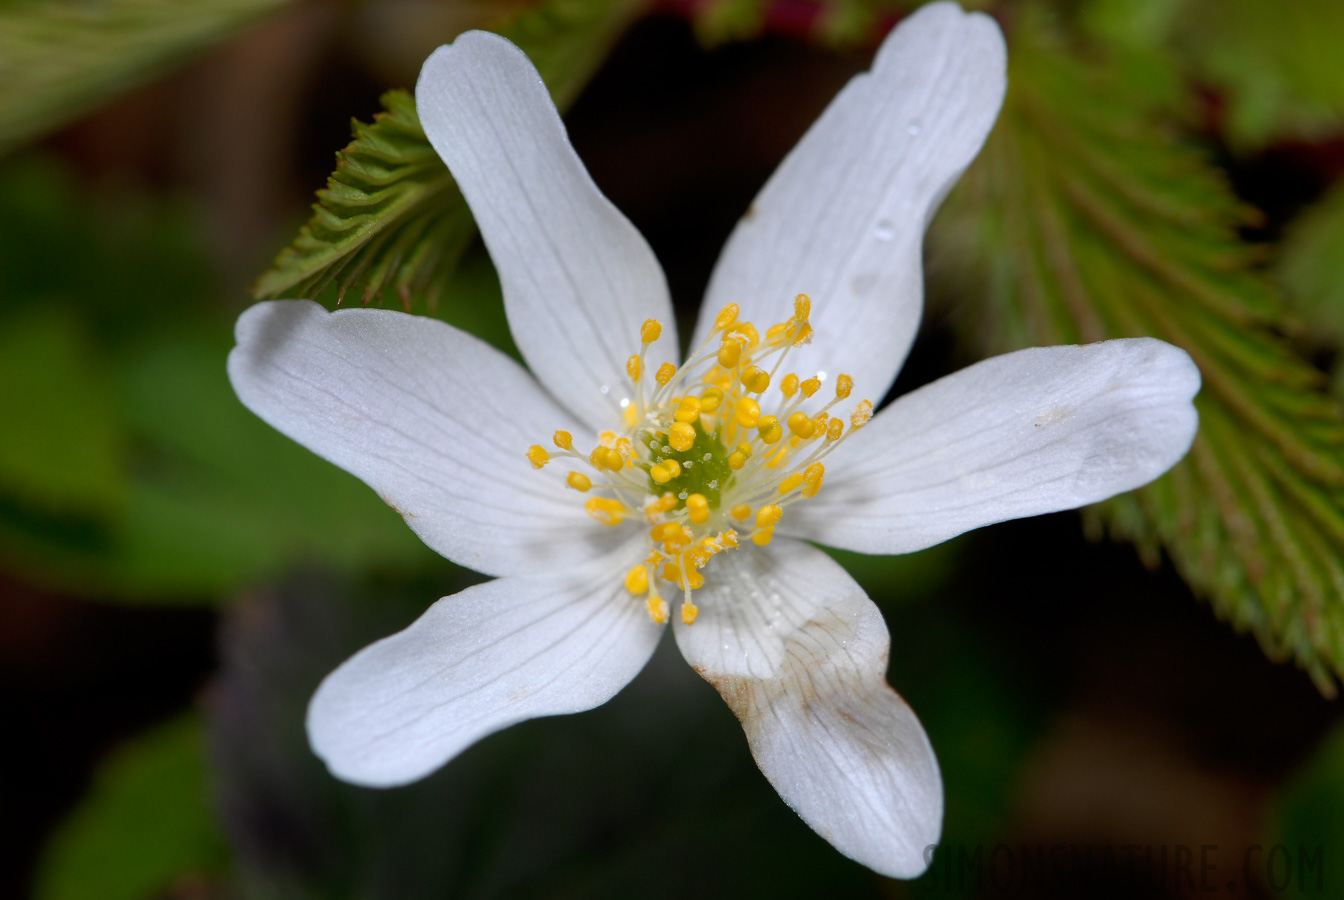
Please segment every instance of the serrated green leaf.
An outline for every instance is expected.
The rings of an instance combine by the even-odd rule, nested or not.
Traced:
[[[383,95],[383,109],[370,125],[354,121],[354,141],[337,155],[337,169],[319,195],[313,217],[251,289],[257,298],[316,297],[332,287],[338,305],[353,290],[366,305],[393,289],[406,310],[423,303],[430,310],[436,309],[452,271],[476,231],[469,211],[446,167],[426,139],[416,114],[413,97],[402,89]],[[572,101],[645,0],[547,0],[519,15],[500,30],[530,56],[562,110]]]
[[[55,833],[39,863],[34,896],[38,900],[140,900],[163,895],[179,879],[218,873],[227,858],[226,846],[209,802],[209,778],[203,724],[194,713],[167,723],[129,742],[102,765],[86,799]]]
[[[287,0],[127,0],[80,2],[73,0],[27,0],[0,5],[0,154],[84,113],[117,93],[138,85],[195,50],[219,40],[244,25],[284,5]]]
[[[1188,350],[1203,373],[1200,433],[1188,458],[1155,484],[1092,509],[1090,523],[1138,544],[1152,562],[1165,549],[1189,584],[1239,629],[1251,630],[1271,657],[1296,659],[1328,692],[1344,667],[1344,421],[1321,376],[1279,336],[1283,313],[1271,286],[1255,269],[1256,253],[1235,236],[1246,215],[1202,154],[1162,125],[1153,96],[1139,83],[1118,76],[1126,67],[1085,65],[1044,39],[1039,27],[1024,18],[1015,35],[1006,107],[985,150],[954,195],[932,238],[950,279],[960,279],[965,302],[983,304],[957,321],[978,352],[1141,335],[1160,337]]]

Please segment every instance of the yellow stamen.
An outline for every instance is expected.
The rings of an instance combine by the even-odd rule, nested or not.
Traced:
[[[851,376],[847,374],[840,374],[837,379],[836,386],[836,398],[842,400],[849,397],[853,387],[853,380]]]
[[[680,613],[683,624],[689,626],[693,624],[698,616],[699,609],[693,602],[688,599],[682,602],[680,609]]]
[[[652,621],[657,624],[662,624],[666,622],[668,617],[669,611],[668,604],[660,597],[656,594],[650,594],[646,601],[646,608]]]
[[[798,487],[803,482],[803,475],[796,472],[789,476],[782,481],[779,488],[779,492],[781,495],[789,493]]]
[[[724,336],[717,356],[719,365],[726,369],[733,369],[739,362],[742,348],[741,344],[730,336]]]
[[[798,329],[794,337],[793,344],[796,347],[805,345],[811,342],[813,334],[812,326],[805,321]]]
[[[765,546],[769,544],[773,537],[773,525],[759,530],[752,535],[752,542],[759,546]]]
[[[860,428],[867,423],[872,416],[873,412],[873,407],[871,401],[865,399],[856,407],[851,416],[851,424],[854,429]]]
[[[729,455],[727,460],[729,467],[735,471],[741,470],[747,461],[747,457],[739,451],[735,451]]]
[[[744,428],[751,428],[756,425],[760,417],[760,408],[758,402],[746,396],[737,401],[735,409],[735,421]]]
[[[820,379],[813,377],[805,380],[800,383],[800,388],[805,398],[810,398],[820,388],[821,384]]]
[[[755,521],[758,528],[766,528],[774,525],[782,518],[782,508],[774,504],[761,507],[756,515]]]
[[[695,493],[688,496],[686,500],[686,507],[690,521],[695,524],[704,524],[711,517],[707,499],[703,494]]]
[[[624,519],[626,510],[623,504],[616,500],[602,497],[589,498],[585,505],[587,512],[590,516],[601,524],[609,526],[619,525]]]
[[[802,439],[810,438],[816,429],[812,419],[804,413],[800,411],[796,411],[789,416],[787,423],[789,430],[796,436]]]
[[[546,465],[550,458],[549,453],[540,445],[533,444],[528,450],[526,455],[534,468],[539,469]]]
[[[655,380],[660,387],[665,386],[672,378],[676,371],[676,367],[669,362],[664,362],[655,373]]]
[[[811,301],[807,294],[799,293],[795,299],[795,318],[800,321],[805,321],[809,318]]]
[[[559,448],[566,450],[573,450],[572,435],[566,431],[558,430],[553,435],[554,444]]]
[[[781,382],[781,391],[786,398],[791,398],[799,390],[799,379],[797,375],[793,373],[788,373]]]
[[[661,325],[656,319],[648,319],[643,324],[641,328],[641,339],[644,344],[650,344],[658,340],[661,335]]]
[[[743,503],[733,506],[730,511],[730,516],[739,521],[744,521],[751,516],[752,510],[751,505]]]
[[[649,589],[650,580],[647,567],[643,565],[637,565],[630,569],[625,579],[625,587],[631,593],[637,595],[646,593]]]
[[[743,372],[740,380],[745,388],[751,393],[763,393],[770,385],[770,375],[759,366],[753,365],[747,367]]]
[[[590,478],[582,473],[571,471],[567,476],[566,480],[569,487],[581,492],[587,492],[592,486]]]
[[[642,373],[643,361],[639,355],[633,355],[628,358],[626,365],[626,370],[629,377],[633,380],[638,380]]]
[[[699,418],[702,408],[701,400],[695,397],[687,396],[682,399],[674,416],[677,422],[681,423],[692,424]]]
[[[656,464],[650,468],[650,476],[657,484],[664,484],[679,476],[681,469],[680,465],[677,461],[668,459],[661,463]]]
[[[776,416],[765,416],[760,419],[757,424],[758,433],[762,441],[767,444],[773,444],[779,441],[783,434],[783,429]]]
[[[726,330],[736,321],[740,311],[738,304],[734,303],[729,303],[723,307],[717,316],[715,322],[715,330]]]
[[[824,475],[824,465],[821,463],[815,463],[807,467],[803,474],[803,479],[804,485],[801,492],[804,497],[814,497],[821,487]]]
[[[831,419],[827,429],[826,440],[832,442],[839,440],[842,434],[844,426],[843,420],[839,416]]]
[[[695,429],[690,425],[680,422],[675,422],[668,431],[668,440],[673,449],[679,452],[689,451],[695,442]]]
[[[712,413],[718,409],[723,399],[724,395],[722,389],[715,387],[710,387],[701,395],[700,402],[701,413]]]

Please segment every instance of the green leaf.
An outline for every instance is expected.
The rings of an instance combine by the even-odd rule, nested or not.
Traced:
[[[0,154],[90,110],[112,96],[144,82],[193,51],[217,41],[259,17],[280,7],[286,0],[124,0],[77,2],[70,0],[22,0],[0,6]]]
[[[251,288],[256,297],[315,297],[332,287],[338,305],[352,289],[364,304],[379,300],[390,287],[408,311],[421,303],[435,311],[451,273],[476,231],[469,210],[448,171],[423,134],[410,93],[396,89],[382,96],[383,109],[370,125],[354,121],[354,141],[337,155],[337,169],[318,196],[313,218]],[[500,31],[529,54],[562,110],[571,102],[643,4],[643,0],[548,0],[521,13]]]
[[[1344,845],[1344,821],[1338,813],[1344,805],[1344,728],[1336,727],[1292,778],[1271,808],[1270,833],[1266,836],[1265,855],[1266,874],[1273,877],[1273,885],[1281,896],[1327,895],[1326,883],[1338,875],[1327,870],[1334,861],[1336,848]]]
[[[1303,317],[1323,350],[1339,352],[1344,341],[1344,239],[1344,183],[1336,186],[1292,224],[1282,240],[1276,265],[1276,274],[1286,290],[1295,312]],[[1335,392],[1344,397],[1344,360],[1337,357],[1335,364]]]
[[[226,846],[209,803],[209,767],[206,759],[204,728],[195,714],[176,719],[126,744],[101,766],[86,799],[55,833],[39,863],[34,894],[36,900],[142,900],[165,895],[174,883],[219,873],[227,858]]]
[[[1200,433],[1187,459],[1153,485],[1093,508],[1088,524],[1134,542],[1153,565],[1165,550],[1189,584],[1238,629],[1252,631],[1273,659],[1294,658],[1328,692],[1344,669],[1344,420],[1321,375],[1280,338],[1283,310],[1269,282],[1254,268],[1258,255],[1235,236],[1246,215],[1202,154],[1163,125],[1166,94],[1125,76],[1126,65],[1086,66],[1044,37],[1031,20],[1023,18],[1015,35],[1006,107],[984,152],[949,202],[931,241],[947,275],[971,309],[956,321],[979,354],[1037,345],[1142,335],[1160,337],[1189,351],[1203,374]]]

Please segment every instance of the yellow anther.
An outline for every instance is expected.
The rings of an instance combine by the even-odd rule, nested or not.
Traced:
[[[735,471],[742,469],[745,464],[747,457],[740,452],[736,451],[729,455],[727,460],[729,467]]]
[[[779,488],[779,492],[781,495],[789,493],[798,487],[803,481],[803,475],[796,472],[789,476],[782,481]]]
[[[680,608],[680,614],[683,624],[689,626],[693,624],[697,619],[699,610],[697,606],[689,600],[684,600]]]
[[[804,321],[794,334],[793,345],[796,347],[805,345],[811,342],[813,334],[812,326],[808,323]]]
[[[722,308],[715,320],[715,330],[726,330],[736,321],[740,311],[738,304],[734,303],[729,303]]]
[[[622,436],[616,440],[614,447],[626,460],[630,459],[633,455],[633,446],[631,441],[628,437]]]
[[[688,587],[693,590],[700,588],[704,583],[704,578],[702,574],[693,568],[686,572],[683,579],[682,565],[670,562],[665,565],[662,573],[664,578],[680,587]]]
[[[736,531],[729,530],[719,534],[718,539],[723,548],[728,549],[738,547],[738,536]]]
[[[682,398],[674,416],[676,421],[680,423],[692,424],[698,419],[702,409],[702,404],[700,399],[692,396]]]
[[[865,399],[858,404],[851,416],[851,424],[853,428],[859,428],[866,424],[872,416],[873,412],[873,407],[871,401]]]
[[[656,594],[650,594],[646,601],[646,608],[652,621],[657,624],[662,624],[666,622],[668,617],[669,612],[668,603]]]
[[[754,325],[750,322],[744,322],[738,324],[734,330],[734,333],[744,338],[746,342],[747,349],[752,349],[759,345],[760,341],[760,337],[758,332]]]
[[[588,514],[602,525],[613,526],[620,524],[623,520],[627,510],[621,502],[614,499],[601,497],[589,498],[585,505]]]
[[[821,463],[815,463],[807,467],[803,474],[803,481],[804,485],[801,492],[804,497],[814,497],[821,487],[824,476],[824,465]]]
[[[800,388],[805,398],[810,398],[821,387],[821,382],[816,376],[805,380],[800,383]]]
[[[650,344],[658,340],[661,335],[661,325],[656,319],[646,319],[641,328],[641,339],[644,344]]]
[[[725,336],[722,340],[717,359],[720,366],[726,369],[732,369],[738,364],[741,355],[742,345],[730,336]]]
[[[650,538],[657,542],[687,544],[690,540],[690,535],[683,525],[675,522],[665,522],[652,527],[650,531]]]
[[[788,330],[790,326],[790,322],[781,322],[773,325],[768,328],[766,334],[766,339],[767,343],[774,343],[782,338]]]
[[[710,517],[710,511],[706,496],[696,493],[688,496],[686,500],[686,508],[691,522],[695,524],[704,524]]]
[[[753,452],[752,447],[747,443],[743,442],[738,444],[735,449],[736,451],[740,453],[746,458],[750,458]]]
[[[664,460],[666,461],[653,465],[650,469],[650,476],[656,484],[664,484],[676,478],[680,473],[680,465],[674,460]]]
[[[718,409],[722,402],[724,395],[723,390],[717,387],[708,387],[700,398],[700,408],[702,413],[712,413]]]
[[[841,374],[837,377],[836,388],[836,398],[843,400],[849,397],[853,387],[853,380],[851,376],[847,374]]]
[[[533,444],[528,450],[526,455],[534,468],[539,469],[546,465],[550,458],[549,453],[540,445]]]
[[[751,365],[744,370],[741,379],[743,386],[749,391],[755,393],[761,393],[768,389],[770,382],[770,375],[759,366]]]
[[[587,492],[592,486],[591,479],[582,473],[571,471],[567,476],[566,480],[569,487],[581,492]]]
[[[626,405],[622,413],[622,419],[624,427],[628,429],[632,428],[636,425],[638,418],[638,414],[635,404]]]
[[[759,530],[752,535],[752,542],[759,546],[766,546],[772,541],[774,530],[772,525],[763,529]]]
[[[650,582],[648,570],[645,565],[638,565],[631,568],[627,574],[624,583],[627,590],[631,593],[637,595],[646,593],[649,589]]]
[[[835,417],[830,420],[827,431],[826,438],[827,442],[833,442],[839,440],[842,434],[844,425],[842,418]]]
[[[615,472],[620,470],[624,465],[625,460],[619,451],[609,447],[598,446],[590,456],[590,461],[599,469],[605,468]]]
[[[801,321],[805,321],[809,318],[811,302],[807,294],[799,293],[795,299],[795,318]]]
[[[676,371],[676,367],[669,362],[664,362],[656,372],[655,378],[659,386],[665,386],[672,378]]]
[[[781,390],[786,398],[790,398],[799,390],[799,379],[797,375],[793,373],[788,373],[781,382]]]
[[[605,430],[599,433],[599,442],[601,446],[609,448],[616,446],[617,437],[616,432],[609,430]]]
[[[566,450],[572,450],[573,446],[571,433],[561,430],[557,430],[553,436],[554,444],[559,448]]]
[[[633,380],[638,380],[642,374],[643,364],[641,357],[638,355],[633,355],[628,358],[626,365],[626,370],[629,377]]]
[[[665,493],[655,501],[649,505],[655,512],[664,513],[670,511],[676,507],[678,500],[675,494],[669,491]]]
[[[735,409],[735,421],[744,428],[751,428],[756,425],[760,417],[760,408],[758,402],[748,397],[742,397],[737,401]]]
[[[668,440],[673,449],[679,452],[684,452],[690,450],[694,443],[696,434],[692,426],[683,422],[675,422],[668,431]]]
[[[813,420],[804,413],[800,411],[796,411],[788,417],[787,424],[790,431],[796,436],[802,439],[810,438],[815,433],[815,426]]]
[[[649,565],[656,566],[665,561],[665,556],[654,549],[646,559],[645,563]]]
[[[758,511],[756,515],[755,521],[758,528],[767,528],[779,522],[782,516],[782,508],[774,504],[761,507]]]
[[[751,505],[743,503],[736,505],[730,509],[730,515],[735,519],[739,521],[744,521],[751,516],[752,510]]]
[[[779,441],[783,434],[783,429],[776,416],[765,416],[760,419],[757,424],[758,433],[762,441],[767,444],[773,444]]]

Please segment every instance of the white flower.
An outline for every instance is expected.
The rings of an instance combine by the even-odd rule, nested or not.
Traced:
[[[864,423],[897,374],[921,317],[921,236],[938,203],[984,142],[1005,92],[1005,47],[992,20],[940,2],[920,9],[884,42],[870,73],[854,78],[778,169],[731,237],[712,279],[688,362],[666,385],[651,370],[678,348],[664,277],[648,245],[587,176],[535,69],[515,46],[489,33],[468,33],[428,58],[416,91],[422,124],[467,197],[502,280],[509,323],[531,375],[495,349],[438,321],[378,309],[327,312],[311,302],[258,303],[240,318],[228,372],[243,403],[276,428],[370,484],[435,551],[497,579],[437,602],[412,626],[363,650],[325,679],[308,710],[311,744],[338,777],[364,785],[400,785],[425,776],[484,735],[525,719],[601,705],[634,677],[653,652],[670,612],[681,653],[722,694],[741,721],[759,766],[787,803],[841,852],[887,876],[917,876],[942,825],[939,767],[917,718],[885,681],[889,636],[877,608],[840,566],[805,540],[867,553],[910,553],[984,524],[1087,504],[1148,483],[1184,455],[1195,433],[1198,373],[1185,352],[1150,338],[1028,350],[990,359],[902,397]]]

